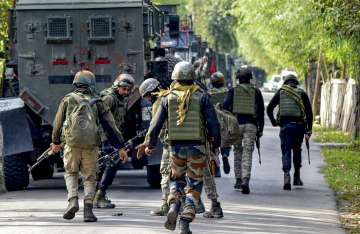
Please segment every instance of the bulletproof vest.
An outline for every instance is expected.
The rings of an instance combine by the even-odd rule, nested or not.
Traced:
[[[300,107],[292,97],[287,94],[284,90],[280,90],[280,98],[279,113],[280,117],[303,117],[303,112]],[[300,97],[302,93],[302,90],[298,88],[295,88],[294,90]]]
[[[120,130],[123,125],[125,121],[126,109],[126,98],[125,98],[122,100],[120,100],[114,92],[112,88],[109,88],[102,91],[101,94],[102,99],[109,98],[108,96],[110,95],[113,101],[114,105],[110,107],[109,107],[111,111],[113,116],[116,123],[116,125]]]
[[[66,119],[64,125],[64,130],[65,140],[66,144],[73,147],[82,148],[90,148],[97,147],[100,142],[100,138],[98,124],[98,110],[96,104],[95,98],[90,95],[78,93],[71,93],[67,95],[68,99],[68,105],[66,111]]]
[[[228,90],[224,87],[220,88],[215,88],[211,89],[209,93],[211,98],[212,104],[215,105],[218,103],[220,103],[222,104],[224,99],[226,95]]]
[[[255,96],[255,87],[251,84],[240,84],[234,88],[233,107],[233,113],[240,114],[248,115],[252,115],[254,116],[256,115]]]
[[[178,115],[177,111],[179,106],[177,99],[184,93],[181,91],[173,91],[167,96],[168,100],[168,140],[173,141],[177,141],[181,140],[188,141],[204,141],[204,136],[203,127],[201,113],[201,92],[195,92],[191,97],[189,103],[188,109],[185,120],[181,125],[177,126]]]

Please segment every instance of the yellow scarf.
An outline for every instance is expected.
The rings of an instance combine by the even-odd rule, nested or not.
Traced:
[[[173,82],[168,90],[161,90],[158,92],[154,94],[160,97],[165,97],[169,95],[172,91],[180,91],[184,93],[182,95],[178,97],[177,102],[179,103],[177,113],[178,113],[177,126],[180,126],[185,121],[187,112],[188,110],[190,99],[193,93],[195,93],[200,88],[198,86],[194,84],[188,85],[184,85],[177,82]]]

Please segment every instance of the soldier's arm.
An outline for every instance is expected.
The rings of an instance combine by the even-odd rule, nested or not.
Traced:
[[[223,107],[224,109],[229,111],[232,112],[233,100],[234,93],[234,89],[232,88],[230,88],[225,97],[223,103]]]
[[[202,114],[205,124],[205,126],[207,130],[208,138],[210,138],[212,144],[214,148],[220,147],[221,143],[221,139],[220,126],[214,107],[211,102],[210,99],[209,95],[205,94],[202,98],[201,108]]]
[[[67,98],[64,98],[60,103],[56,114],[55,117],[53,124],[52,139],[52,143],[56,144],[54,145],[59,145],[61,142],[61,137],[63,124],[66,118],[66,112],[68,104],[67,102]]]
[[[111,95],[107,95],[103,97],[102,98],[103,103],[110,109],[111,112],[114,109],[115,103],[113,99],[113,96]]]
[[[99,117],[100,123],[105,131],[107,132],[108,139],[113,147],[119,149],[124,147],[124,139],[122,134],[117,127],[113,116],[108,106],[103,103],[101,101],[97,103],[97,105],[99,113]]]
[[[256,98],[257,112],[257,116],[258,128],[259,132],[263,132],[264,126],[264,114],[265,110],[263,97],[261,91],[258,89],[256,89]]]
[[[302,96],[302,100],[304,105],[306,118],[307,120],[307,130],[311,132],[312,131],[313,121],[313,114],[312,110],[311,103],[308,96],[304,91],[301,96]]]
[[[280,91],[278,91],[271,100],[268,105],[267,110],[267,114],[273,126],[274,126],[276,125],[276,121],[274,117],[274,113],[273,112],[276,106],[279,105],[280,101]]]
[[[148,147],[151,148],[155,148],[156,146],[158,137],[163,126],[166,120],[168,115],[167,104],[167,98],[163,97],[160,104],[158,109],[152,119],[150,125],[147,135],[148,135]]]

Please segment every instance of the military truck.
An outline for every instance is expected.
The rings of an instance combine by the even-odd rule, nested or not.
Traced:
[[[29,180],[28,166],[33,164],[41,153],[49,147],[51,140],[52,123],[59,103],[63,96],[72,90],[72,82],[74,74],[81,69],[89,69],[96,75],[97,91],[109,87],[118,74],[125,71],[133,75],[138,85],[144,78],[144,65],[146,61],[145,52],[150,40],[158,41],[163,25],[163,15],[150,1],[136,0],[17,0],[9,18],[10,28],[9,32],[10,40],[10,58],[6,67],[4,84],[1,93],[3,97],[0,101],[0,119],[3,131],[4,145],[4,176],[6,188],[10,190],[18,190],[28,187]],[[137,161],[134,157],[131,162],[137,168],[141,168],[147,164],[148,174],[147,180],[151,186],[158,186],[160,182],[159,168],[161,152],[149,160]],[[55,164],[62,165],[61,157],[57,156],[45,161],[31,172],[34,180],[52,178]],[[131,98],[134,104],[137,98]]]

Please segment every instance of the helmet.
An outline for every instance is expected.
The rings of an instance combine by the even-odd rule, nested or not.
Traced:
[[[178,81],[185,80],[194,80],[195,76],[195,73],[193,67],[189,62],[182,61],[176,64],[172,73],[171,79],[174,80]]]
[[[242,81],[248,81],[252,79],[253,78],[252,73],[251,67],[246,65],[242,65],[244,66],[241,66],[239,70],[236,73],[236,78]]]
[[[153,91],[160,85],[159,81],[153,78],[149,78],[142,82],[142,83],[139,88],[140,95],[143,97],[148,93]]]
[[[91,88],[95,88],[96,82],[94,74],[92,72],[85,70],[83,70],[76,73],[72,84],[75,85],[80,84],[89,86]]]
[[[292,81],[296,83],[297,84],[299,84],[299,82],[297,78],[297,74],[295,72],[289,71],[284,71],[281,73],[282,79],[283,77],[284,84],[286,84],[290,81]]]
[[[120,74],[115,80],[112,87],[114,88],[123,87],[127,87],[131,89],[134,85],[135,81],[133,77],[129,74],[122,73],[124,74]]]
[[[224,85],[225,81],[223,73],[219,72],[216,72],[212,74],[210,80],[212,85],[213,84]]]

